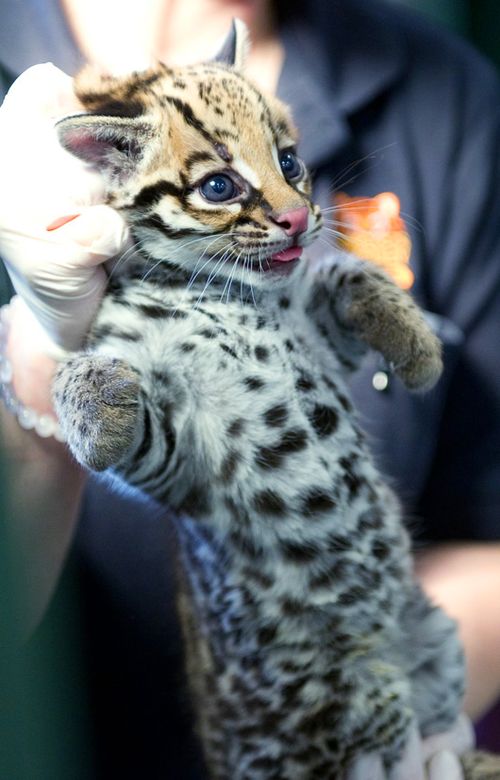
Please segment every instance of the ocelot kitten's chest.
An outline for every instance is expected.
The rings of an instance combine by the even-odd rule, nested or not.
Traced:
[[[339,377],[341,373],[335,353],[310,322],[301,306],[294,304],[287,295],[270,296],[257,307],[252,301],[222,303],[219,296],[204,296],[200,303],[197,295],[179,297],[154,285],[125,283],[114,288],[105,300],[93,328],[89,343],[102,351],[115,350],[127,357],[140,354],[156,364],[172,364],[185,371],[196,384],[205,384],[206,395],[210,396],[212,387],[206,384],[211,378],[219,395],[225,384],[224,376],[229,375],[233,386],[232,400],[236,408],[239,396],[238,382],[248,394],[253,409],[257,398],[281,394],[298,413],[309,411],[309,400],[322,397],[340,401],[346,412],[351,410]]]
[[[260,449],[260,457],[247,458],[247,469],[263,472],[284,461],[275,445],[281,434],[288,434],[291,448],[317,467],[331,456],[332,435],[342,440],[344,453],[352,446],[359,445],[360,435],[345,391],[337,358],[291,296],[279,295],[256,307],[252,301],[246,305],[239,301],[224,304],[218,297],[207,296],[202,300],[170,296],[153,285],[140,283],[116,289],[105,301],[93,328],[91,343],[100,353],[121,357],[141,371],[153,392],[161,392],[163,385],[177,388],[175,412],[186,414],[186,429],[191,428],[196,443],[196,429],[204,429],[198,446],[206,446],[206,427],[213,429],[208,441],[223,454],[237,444],[239,448]]]

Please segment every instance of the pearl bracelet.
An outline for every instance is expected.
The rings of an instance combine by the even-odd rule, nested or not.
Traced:
[[[21,427],[27,430],[33,430],[42,438],[54,437],[57,441],[65,441],[56,418],[48,414],[39,414],[31,407],[23,405],[16,395],[12,383],[13,374],[12,366],[5,353],[9,330],[10,314],[10,304],[0,307],[0,396],[9,412],[16,416]]]

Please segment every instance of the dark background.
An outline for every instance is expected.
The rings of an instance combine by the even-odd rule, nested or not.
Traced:
[[[447,26],[468,39],[500,67],[500,3],[496,0],[391,0],[424,13],[443,25]]]

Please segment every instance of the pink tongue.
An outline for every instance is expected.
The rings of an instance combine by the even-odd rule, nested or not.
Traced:
[[[296,259],[301,256],[303,249],[304,248],[295,246],[296,247],[290,247],[275,254],[270,257],[270,259],[282,262],[287,262],[291,260]]]

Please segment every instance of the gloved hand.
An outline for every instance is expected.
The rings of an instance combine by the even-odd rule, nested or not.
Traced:
[[[346,780],[463,780],[463,774],[458,756],[474,747],[474,734],[472,726],[469,720],[465,715],[461,715],[457,720],[454,726],[450,731],[421,740],[416,725],[411,731],[403,757],[397,766],[393,768],[389,776],[386,775],[380,756],[376,754],[366,754],[358,758],[347,773]]]
[[[54,126],[57,119],[82,110],[73,93],[71,78],[51,64],[42,64],[28,69],[13,84],[0,109],[0,169],[2,173],[2,185],[0,189],[0,252],[16,290],[24,300],[55,345],[71,350],[79,348],[96,311],[106,285],[106,274],[102,265],[104,261],[124,251],[127,243],[128,230],[120,215],[108,206],[98,204],[104,196],[100,177],[59,146]]]

